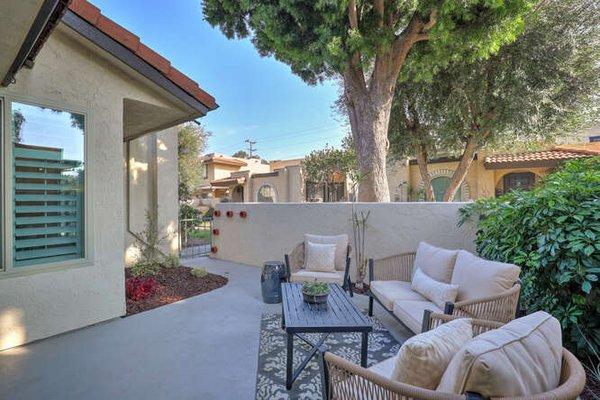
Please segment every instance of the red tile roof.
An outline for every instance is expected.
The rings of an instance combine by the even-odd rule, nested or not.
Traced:
[[[600,155],[600,144],[594,143],[586,143],[588,144],[570,145],[563,145],[554,147],[548,150],[527,152],[506,154],[498,154],[485,157],[484,164],[489,167],[510,164],[521,164],[525,163],[529,164],[558,162],[563,160],[587,157],[595,155]]]
[[[172,66],[169,61],[139,41],[139,37],[100,13],[100,10],[92,4],[85,0],[73,0],[68,7],[71,11],[122,45],[126,47],[165,76],[167,78],[210,109],[214,109],[218,107],[213,96],[202,90],[196,82]]]
[[[237,166],[246,166],[248,163],[238,158],[231,157],[216,153],[211,153],[202,157],[202,162],[206,164],[213,163],[230,165]]]

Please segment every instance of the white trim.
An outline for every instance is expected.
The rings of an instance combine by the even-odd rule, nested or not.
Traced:
[[[91,114],[88,109],[75,106],[69,104],[46,99],[42,97],[15,94],[2,90],[4,102],[4,128],[2,140],[4,147],[3,158],[0,163],[3,170],[3,202],[2,207],[3,215],[2,224],[0,228],[3,238],[2,260],[4,269],[0,268],[0,279],[62,269],[90,266],[94,264],[93,227],[93,216],[91,172],[90,163],[91,145],[90,134],[90,122]],[[12,102],[41,107],[57,109],[63,111],[84,115],[84,143],[83,147],[84,177],[84,258],[21,267],[17,268],[13,267],[13,258],[12,249],[13,245],[12,192],[12,168],[7,168],[7,163],[12,161]]]

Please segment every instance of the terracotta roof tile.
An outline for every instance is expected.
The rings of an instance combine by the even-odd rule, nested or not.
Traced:
[[[70,10],[101,31],[132,51],[139,57],[159,71],[166,77],[193,97],[210,109],[214,109],[218,107],[213,96],[202,90],[196,82],[172,66],[168,60],[145,45],[141,43],[139,37],[115,22],[101,14],[100,10],[86,0],[72,0],[69,6]]]
[[[587,154],[579,152],[568,151],[557,149],[552,149],[548,150],[507,154],[498,154],[485,157],[484,164],[504,164],[528,162],[559,161],[564,160],[585,157],[589,156]]]

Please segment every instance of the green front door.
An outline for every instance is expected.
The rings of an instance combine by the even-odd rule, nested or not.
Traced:
[[[441,176],[442,177],[437,177],[431,180],[432,185],[434,193],[435,201],[442,202],[444,198],[444,195],[448,187],[450,186],[451,180],[449,177]],[[462,185],[460,186],[454,198],[454,201],[462,201],[461,197]]]

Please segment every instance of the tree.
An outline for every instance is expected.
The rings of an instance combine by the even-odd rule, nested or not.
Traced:
[[[356,154],[353,149],[347,147],[339,149],[326,145],[325,148],[313,151],[306,156],[302,164],[306,177],[307,181],[318,183],[328,183],[333,182],[336,175],[341,174],[352,178],[356,176],[357,165]]]
[[[178,152],[179,196],[179,201],[186,201],[190,199],[192,194],[202,181],[203,177],[201,171],[202,163],[200,157],[205,148],[207,140],[210,135],[202,126],[192,123],[188,123],[181,126],[178,133]]]
[[[392,153],[399,158],[408,154],[416,156],[427,200],[434,200],[427,163],[429,157],[441,151],[459,154],[460,161],[444,197],[444,201],[452,201],[458,189],[464,180],[478,150],[485,146],[509,145],[529,141],[548,141],[559,135],[573,132],[592,123],[597,116],[597,94],[599,89],[600,63],[600,28],[597,22],[600,17],[600,10],[592,0],[548,0],[530,14],[524,33],[516,41],[501,48],[498,53],[483,61],[472,63],[455,62],[442,69],[427,83],[411,75],[397,86],[389,132]]]
[[[387,131],[392,101],[398,76],[405,64],[425,77],[450,60],[484,58],[504,44],[513,40],[522,27],[522,15],[534,0],[516,0],[498,1],[476,0],[460,2],[454,0],[434,1],[357,0],[323,1],[308,0],[292,1],[252,0],[241,1],[204,0],[203,11],[206,19],[212,26],[218,26],[229,39],[250,37],[261,56],[272,56],[289,65],[294,73],[310,84],[334,77],[342,78],[346,108],[358,158],[358,168],[364,176],[359,188],[359,198],[364,201],[390,201],[386,173]]]
[[[232,155],[232,157],[248,159],[249,158],[249,154],[245,151],[244,150],[240,150],[236,152]]]

